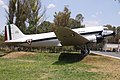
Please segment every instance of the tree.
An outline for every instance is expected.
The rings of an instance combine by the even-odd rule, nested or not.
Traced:
[[[84,16],[83,18],[82,14],[77,14],[75,19],[71,18],[70,17],[71,13],[67,7],[64,7],[64,8],[63,12],[60,12],[56,13],[55,11],[54,19],[54,23],[56,27],[60,27],[60,26],[64,27],[68,27],[74,29],[72,28],[77,28],[84,27],[84,26],[80,24],[83,22]]]
[[[41,4],[40,0],[10,0],[9,3],[9,12],[7,12],[8,14],[8,23],[12,24],[11,23],[17,24],[15,25],[18,26],[25,34],[27,30],[28,32],[29,33],[35,33],[37,32],[37,28],[43,20],[44,15],[46,10],[43,11],[43,13],[42,11],[40,16],[39,12],[40,14]],[[28,31],[27,29],[28,26]]]
[[[120,27],[119,25],[116,29],[116,35],[115,39],[116,43],[118,43],[120,39]]]
[[[73,29],[74,28],[78,27],[77,26],[77,21],[75,19],[71,18],[70,17],[69,24],[68,26]]]
[[[72,18],[70,18],[69,23],[69,25],[68,26],[73,29],[74,28],[81,28],[86,26],[82,25],[81,26],[81,22],[79,22],[76,20]]]
[[[9,7],[8,5],[9,9],[9,12],[7,12],[8,16],[8,22],[6,22],[12,24],[13,22],[16,10],[16,5],[15,7],[16,1],[17,0],[10,0],[9,3]]]
[[[4,31],[0,33],[0,47],[5,46],[5,44],[3,44],[5,39],[4,36]]]
[[[106,38],[107,43],[113,43],[114,41],[114,37],[112,36]],[[106,27],[110,30],[113,30],[113,26],[109,24],[103,26]]]
[[[30,14],[28,12],[28,4],[27,6],[28,1],[26,0],[17,0],[16,6],[17,4],[16,8],[16,12],[15,17],[16,17],[15,24],[17,26],[22,30],[22,32],[26,33],[26,21],[28,16],[26,15]]]
[[[45,17],[44,19],[45,15],[44,15],[46,11],[46,9],[44,9],[44,10],[40,15],[39,12],[41,8],[41,4],[40,0],[28,0],[29,2],[28,1],[29,5],[28,3],[29,10],[28,21],[29,25],[28,29],[30,32],[31,33],[37,33],[38,31],[38,27],[40,27],[40,24],[44,21]]]
[[[113,30],[113,26],[109,24],[103,26],[106,27],[110,30]]]
[[[57,12],[59,13],[55,12],[54,19],[55,26],[60,27],[60,26],[63,27],[67,27],[68,26],[69,18],[70,20],[70,15],[71,13],[67,7],[64,7],[64,11],[62,12]]]
[[[106,25],[104,26],[109,28],[107,29],[114,31],[116,34],[113,36],[111,36],[107,38],[109,44],[110,43],[118,43],[118,41],[120,37],[120,32],[119,34],[120,30],[120,27],[116,27],[109,24],[110,25]]]
[[[0,42],[4,42],[4,34],[2,32],[0,35]]]
[[[40,33],[45,32],[43,33],[47,32],[51,32],[52,30],[51,22],[47,21],[45,21],[42,23],[41,24],[38,29],[39,34]]]
[[[84,18],[82,14],[77,14],[75,20],[77,24],[76,23],[76,28],[85,27],[81,25],[82,23]]]
[[[26,3],[27,5],[27,0],[10,0],[9,3],[9,11],[7,12],[8,16],[8,21],[6,22],[12,24],[13,23],[17,26],[24,32],[25,32],[26,28],[25,22],[27,18],[27,7]]]
[[[83,21],[84,17],[83,18],[82,14],[77,14],[75,19],[79,24],[80,22],[80,26]]]

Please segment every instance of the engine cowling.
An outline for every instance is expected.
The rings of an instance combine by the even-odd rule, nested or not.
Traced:
[[[94,42],[99,43],[103,41],[104,39],[105,38],[101,35],[92,35],[90,36],[89,36],[84,37],[90,41],[90,42]]]
[[[104,39],[104,37],[100,35],[96,36],[96,39],[97,43],[101,43]]]

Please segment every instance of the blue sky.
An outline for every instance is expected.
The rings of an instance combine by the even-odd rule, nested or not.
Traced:
[[[63,11],[65,5],[66,7],[66,4],[72,13],[71,14],[72,19],[73,17],[74,19],[76,15],[80,13],[84,16],[84,20],[83,24],[87,25],[85,26],[89,26],[104,25],[109,24],[113,25],[118,26],[120,25],[120,3],[116,2],[118,1],[110,0],[41,0],[43,8],[45,6],[47,10],[46,13],[47,20],[52,22],[54,18],[53,16],[55,12]],[[3,31],[4,27],[6,23],[6,19],[7,13],[6,15],[5,9],[9,9],[7,8],[8,2],[8,0],[0,0],[0,32]]]

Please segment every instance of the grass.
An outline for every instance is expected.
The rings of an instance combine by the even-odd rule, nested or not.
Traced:
[[[59,56],[62,54],[56,53],[36,53],[38,54],[30,55],[21,56],[14,58],[0,58],[0,79],[3,80],[119,80],[120,78],[120,60],[110,58],[94,55],[95,56],[91,55],[87,56],[86,58],[81,61],[75,62],[70,63],[70,62],[63,61],[59,61]]]

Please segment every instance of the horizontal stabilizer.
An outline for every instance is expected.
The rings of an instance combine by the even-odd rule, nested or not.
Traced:
[[[90,41],[88,40],[87,39],[83,37],[79,34],[73,31],[73,30],[66,27],[60,27],[56,29],[55,32],[56,35],[58,39],[61,43],[63,46],[69,46],[74,45],[75,46],[84,44]]]

